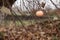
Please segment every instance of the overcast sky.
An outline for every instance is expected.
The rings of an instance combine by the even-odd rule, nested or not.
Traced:
[[[48,4],[50,8],[54,9],[56,7],[48,0],[45,1],[46,3],[45,7],[48,7]],[[15,5],[19,7],[21,1],[21,5],[23,5],[22,2],[22,0],[17,0],[15,4]],[[58,3],[60,0],[53,0],[54,3],[58,5]],[[25,0],[26,4],[27,6],[27,4],[26,0]],[[23,7],[24,6],[20,7],[23,8]],[[43,1],[45,0],[41,0]],[[31,1],[32,0],[30,0],[30,1]]]

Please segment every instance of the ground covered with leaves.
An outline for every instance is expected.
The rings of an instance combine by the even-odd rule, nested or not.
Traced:
[[[17,21],[15,25],[12,21],[11,24],[9,21],[6,25],[6,22],[4,23],[5,25],[1,26],[0,29],[0,40],[60,40],[60,20],[59,19],[57,20],[52,20],[48,19],[46,20],[41,20],[43,21],[39,20],[38,22],[38,19],[36,23],[35,21],[37,20],[34,21],[35,23],[32,22],[30,25],[25,25],[24,23],[24,26],[18,24],[20,23],[18,22]],[[30,23],[24,22],[28,24]],[[7,24],[10,23],[9,25]],[[31,22],[31,21],[30,20],[30,22]]]

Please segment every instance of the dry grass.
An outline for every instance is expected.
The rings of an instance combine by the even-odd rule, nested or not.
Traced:
[[[59,25],[60,27],[59,23],[60,25],[60,20],[50,21],[52,20],[46,20],[46,21],[33,24],[28,25],[23,27],[24,26],[19,25],[21,26],[17,26],[13,23],[15,22],[10,21],[10,25],[7,25],[7,27],[5,26],[0,27],[0,32],[1,38],[0,39],[3,38],[1,39],[8,40],[60,40],[59,36],[60,38],[60,29]]]

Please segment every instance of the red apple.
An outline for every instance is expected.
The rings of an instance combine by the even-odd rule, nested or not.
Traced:
[[[42,11],[37,11],[36,14],[36,16],[40,17],[44,15],[44,12]]]

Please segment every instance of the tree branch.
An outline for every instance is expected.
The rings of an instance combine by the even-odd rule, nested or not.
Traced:
[[[58,8],[56,4],[51,0],[50,0],[53,5],[58,9],[60,10],[60,8]]]

